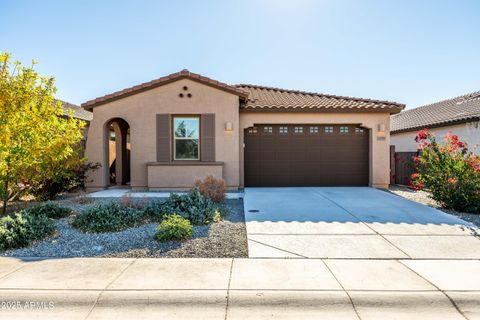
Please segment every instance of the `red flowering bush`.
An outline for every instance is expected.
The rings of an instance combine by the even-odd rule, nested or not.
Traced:
[[[411,175],[411,182],[413,187],[418,190],[423,189],[431,192],[433,199],[437,201],[445,208],[465,212],[480,213],[480,157],[468,150],[467,144],[459,140],[458,136],[449,133],[444,138],[444,143],[440,144],[433,135],[429,133],[427,129],[420,130],[414,140],[419,144],[420,153],[418,157],[414,157],[413,162],[417,172]]]

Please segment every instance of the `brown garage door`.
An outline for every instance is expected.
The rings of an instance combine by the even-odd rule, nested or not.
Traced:
[[[369,167],[369,157],[368,130],[354,125],[333,125],[314,124],[310,125],[259,125],[245,129],[244,136],[245,149],[244,154],[245,186],[363,186],[368,185]]]

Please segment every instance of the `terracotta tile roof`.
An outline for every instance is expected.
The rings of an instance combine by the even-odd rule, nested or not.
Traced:
[[[246,99],[248,93],[239,88],[229,85],[195,73],[190,72],[184,68],[184,70],[145,83],[121,90],[86,102],[82,104],[82,107],[88,110],[96,106],[118,99],[138,93],[163,85],[175,81],[185,78],[205,84],[237,95]]]
[[[243,101],[241,109],[245,111],[302,111],[306,112],[310,111],[319,112],[382,112],[399,113],[405,106],[402,104],[386,101],[356,98],[331,95],[261,86],[247,84],[229,85],[185,70],[148,82],[106,95],[83,103],[82,107],[89,110],[96,106],[157,87],[181,79],[186,78],[238,95]]]
[[[235,86],[249,92],[248,98],[242,107],[246,111],[300,111],[307,112],[311,111],[316,112],[382,112],[399,113],[406,105],[397,103],[386,101],[356,98],[293,90],[247,84],[240,84]]]
[[[480,120],[480,91],[469,94],[423,106],[402,112],[398,114],[391,116],[391,133],[400,132],[411,131],[428,127],[435,127],[464,122]]]
[[[93,118],[93,113],[88,111],[87,111],[79,106],[60,100],[58,100],[62,103],[64,110],[64,115],[67,116],[69,111],[73,109],[73,117],[82,120],[90,122]]]

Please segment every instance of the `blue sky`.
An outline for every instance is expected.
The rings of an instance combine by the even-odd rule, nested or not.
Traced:
[[[38,69],[42,74],[56,76],[59,98],[78,104],[99,96],[187,68],[191,71],[228,83],[249,83],[334,94],[390,100],[406,103],[408,108],[475,91],[480,89],[480,1],[338,0],[264,0],[197,1],[193,0],[171,1],[93,1],[44,1],[0,0],[0,51],[12,52],[15,58],[27,64],[33,57],[39,61]]]

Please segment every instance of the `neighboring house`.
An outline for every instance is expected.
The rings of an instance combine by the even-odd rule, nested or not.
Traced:
[[[90,173],[92,182],[87,185],[90,191],[106,188],[111,184],[128,184],[134,189],[167,190],[191,188],[195,179],[210,175],[225,179],[230,190],[250,186],[369,186],[385,188],[389,185],[389,131],[390,115],[401,111],[405,105],[384,101],[337,96],[252,85],[229,85],[184,70],[176,73],[86,102],[81,106],[93,112],[94,117],[90,125],[86,151],[89,161],[102,163],[103,169]],[[116,145],[115,174],[112,180],[109,145],[112,138]]]
[[[391,144],[395,146],[395,152],[413,152],[417,151],[417,144],[414,140],[417,132],[425,127],[439,139],[441,139],[449,132],[458,135],[461,140],[466,141],[474,152],[480,153],[480,149],[476,146],[480,144],[480,130],[479,126],[480,116],[480,90],[473,93],[404,111],[391,117]]]
[[[85,126],[83,130],[83,138],[81,142],[83,149],[85,149],[86,143],[89,127],[89,125],[93,118],[93,113],[84,109],[81,107],[61,100],[57,100],[62,103],[64,116],[67,117],[70,111],[73,111],[72,117],[86,122]]]
[[[82,107],[60,100],[59,100],[62,104],[64,111],[64,115],[67,116],[69,111],[72,110],[73,112],[73,118],[79,119],[84,121],[88,124],[92,121],[93,117],[93,113],[82,108]]]

